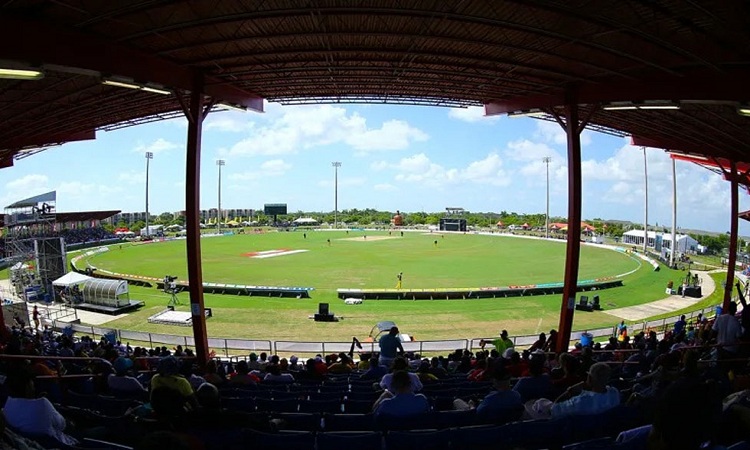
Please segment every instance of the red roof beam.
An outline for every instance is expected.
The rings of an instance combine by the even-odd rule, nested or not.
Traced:
[[[105,75],[113,75],[127,77],[137,81],[153,82],[172,89],[192,90],[195,70],[132,48],[77,31],[59,29],[53,24],[4,14],[0,19],[0,58],[8,60],[27,61],[34,64],[49,64],[93,71]],[[221,80],[206,75],[204,93],[220,102],[234,103],[259,112],[263,112],[263,99],[259,96],[228,84],[223,84]]]

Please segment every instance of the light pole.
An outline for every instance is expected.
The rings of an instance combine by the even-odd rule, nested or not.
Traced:
[[[221,169],[225,164],[225,160],[216,160],[216,164],[218,167],[218,199],[217,222],[217,234],[221,234],[221,221],[222,217],[221,208]]]
[[[551,161],[551,157],[543,157],[543,161],[546,165],[546,203],[545,226],[545,238],[549,240],[549,164]]]
[[[150,216],[149,211],[149,172],[150,160],[153,159],[153,152],[145,152],[146,164],[146,188],[145,207],[146,213],[145,222],[146,236],[150,236],[149,221]]]
[[[337,178],[338,168],[341,167],[342,163],[340,162],[333,162],[331,163],[334,168],[335,172],[335,199],[334,222],[334,227],[336,230],[337,226],[337,222],[338,202],[338,183]]]

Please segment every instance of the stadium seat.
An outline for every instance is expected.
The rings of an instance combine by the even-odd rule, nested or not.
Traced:
[[[728,450],[750,450],[750,441],[743,441],[733,444],[726,449]]]
[[[313,432],[299,431],[282,431],[274,433],[269,433],[252,430],[243,430],[243,437],[246,443],[245,448],[254,448],[268,450],[288,450],[292,449],[299,450],[315,450],[315,436]]]
[[[222,398],[221,401],[222,406],[228,409],[236,411],[251,413],[256,411],[256,401],[254,398],[244,397],[235,398],[234,396],[229,398]]]
[[[385,437],[385,450],[449,450],[454,430],[446,429],[444,430],[425,430],[403,431],[392,431],[387,433]]]
[[[452,438],[452,449],[457,450],[493,450],[506,448],[509,441],[505,433],[506,427],[502,426],[485,426],[480,426],[460,427],[454,430]]]
[[[436,428],[441,429],[455,427],[463,427],[475,425],[477,424],[477,416],[474,409],[468,410],[454,411],[441,411],[432,413],[435,423]]]
[[[346,400],[344,403],[344,412],[348,414],[366,414],[371,412],[373,408],[374,403],[377,398],[371,400]]]
[[[298,412],[298,400],[296,399],[273,400],[269,399],[261,399],[259,398],[255,400],[257,407],[257,411],[278,412]]]
[[[614,450],[619,448],[619,445],[611,438],[599,438],[581,442],[575,443],[563,446],[563,450]]]
[[[512,441],[514,445],[530,449],[541,448],[555,448],[567,443],[574,442],[571,431],[573,418],[560,418],[558,419],[533,420],[510,423],[503,427],[508,439]]]
[[[404,430],[427,429],[435,429],[434,416],[430,413],[424,413],[419,415],[408,417],[402,417],[383,415],[378,416],[375,421],[376,429],[381,430]]]
[[[330,414],[323,417],[325,431],[372,431],[374,428],[374,418],[373,414],[348,414]]]
[[[331,432],[319,433],[317,437],[317,450],[342,450],[347,449],[368,450],[382,450],[383,440],[381,433],[373,431],[367,432],[353,431],[351,432]]]
[[[330,400],[306,400],[299,402],[299,411],[305,413],[331,413],[329,414],[343,413],[342,401],[335,398]]]
[[[321,428],[321,422],[322,414],[302,413],[276,413],[271,415],[273,419],[278,419],[282,421],[279,427],[284,430],[313,431],[319,431]]]

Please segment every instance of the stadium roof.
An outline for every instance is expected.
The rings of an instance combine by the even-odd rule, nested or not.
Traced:
[[[55,214],[55,221],[58,223],[64,223],[81,222],[98,220],[99,221],[104,220],[121,212],[120,210],[110,210],[106,211],[94,211],[72,212],[59,213]]]
[[[56,202],[56,191],[51,191],[49,192],[30,197],[29,198],[17,201],[10,205],[5,207],[6,209],[23,208],[28,208],[39,205],[41,203],[52,202]]]
[[[750,161],[750,118],[739,115],[750,92],[750,2],[660,0],[650,1],[517,0],[513,1],[446,0],[441,2],[368,0],[347,3],[336,0],[302,1],[224,1],[214,2],[153,0],[111,1],[67,0],[63,2],[17,0],[0,5],[0,67],[37,67],[46,75],[38,81],[0,80],[0,168],[51,144],[94,138],[96,130],[104,130],[182,115],[181,106],[198,73],[205,74],[206,103],[225,102],[261,111],[263,98],[290,104],[330,102],[384,102],[448,106],[486,105],[487,113],[556,111],[567,102],[579,103],[592,128],[619,135],[631,134],[652,146],[743,161]],[[103,79],[118,81],[140,90],[102,84]]]

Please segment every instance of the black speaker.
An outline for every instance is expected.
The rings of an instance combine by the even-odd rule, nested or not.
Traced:
[[[583,294],[580,298],[579,302],[580,304],[585,306],[588,305],[588,296],[583,296]]]
[[[597,295],[593,297],[593,302],[592,306],[594,310],[601,310],[600,299],[601,298]]]
[[[318,314],[323,315],[328,315],[329,313],[329,304],[327,303],[319,303],[319,309]]]

